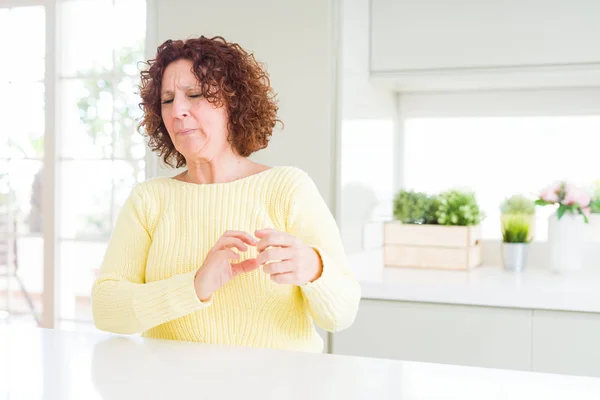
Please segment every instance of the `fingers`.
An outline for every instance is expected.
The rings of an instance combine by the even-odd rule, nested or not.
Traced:
[[[279,284],[295,284],[296,280],[296,275],[293,273],[289,272],[287,273],[283,273],[271,275],[270,278],[273,281]]]
[[[232,250],[230,249],[223,249],[225,250],[221,250],[224,256],[229,260],[238,260],[240,257],[240,255]]]
[[[267,229],[259,230],[255,232],[256,237],[260,239],[257,244],[257,251],[261,252],[269,247],[290,247],[295,245],[298,243],[298,239],[291,235],[285,232],[278,231],[274,229]]]
[[[291,262],[287,261],[283,261],[281,262],[275,262],[264,266],[263,268],[263,272],[270,275],[282,274],[286,273],[291,272],[294,270],[293,265]]]
[[[249,248],[240,238],[231,236],[224,236],[218,241],[216,246],[218,250],[233,248],[237,248],[239,251],[244,252]]]
[[[239,239],[243,241],[245,243],[249,245],[253,246],[257,244],[257,239],[251,236],[248,232],[229,230],[225,232],[219,240],[230,237],[234,237]]]
[[[267,235],[267,234],[275,232],[279,232],[276,229],[272,228],[263,228],[265,229],[260,229],[255,231],[255,236],[260,239]]]
[[[263,265],[268,263],[288,260],[294,256],[295,250],[291,248],[283,247],[272,247],[260,252],[256,258],[259,265]]]
[[[259,264],[257,263],[256,259],[248,259],[238,263],[232,263],[231,265],[234,275],[234,276],[238,275],[242,273],[247,273],[252,271],[258,268]]]

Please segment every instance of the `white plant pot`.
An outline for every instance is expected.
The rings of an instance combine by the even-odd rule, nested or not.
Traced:
[[[520,272],[524,270],[526,266],[527,262],[528,255],[529,245],[528,243],[502,243],[502,256],[503,266],[505,270],[513,272]]]
[[[551,270],[558,272],[577,270],[583,268],[584,260],[586,225],[583,216],[566,213],[558,220],[557,215],[553,214],[549,217],[548,230],[548,263]]]
[[[600,243],[600,214],[591,214],[588,218],[590,222],[586,226],[585,242]]]

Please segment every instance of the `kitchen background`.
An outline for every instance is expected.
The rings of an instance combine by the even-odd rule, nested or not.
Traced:
[[[579,218],[569,236],[584,235],[577,241],[549,240],[556,206],[535,206],[525,271],[504,271],[501,205],[509,196],[524,195],[532,204],[549,185],[564,180],[588,193],[593,203],[600,178],[600,32],[600,3],[592,0],[496,0],[340,0],[272,1],[98,0],[4,0],[0,2],[0,121],[0,323],[19,323],[64,329],[93,330],[89,294],[120,206],[135,183],[155,176],[174,175],[147,151],[135,128],[140,114],[137,95],[138,71],[163,39],[221,35],[251,50],[266,64],[279,98],[285,131],[275,133],[271,146],[254,158],[270,165],[296,165],[310,173],[336,216],[352,268],[364,285],[364,298],[356,325],[344,333],[326,335],[329,352],[600,376],[600,353],[593,340],[600,332],[600,297],[594,297],[600,280],[600,218],[592,212],[587,225]],[[470,270],[447,271],[424,256],[447,246],[436,236],[410,260],[421,268],[386,267],[386,244],[403,205],[395,200],[401,191],[437,194],[458,188],[482,215],[475,241],[482,261]],[[557,249],[574,261],[557,273],[547,256]],[[461,243],[457,249],[470,252],[470,243]]]

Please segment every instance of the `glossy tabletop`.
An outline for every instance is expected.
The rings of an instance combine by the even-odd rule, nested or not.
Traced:
[[[528,400],[537,399],[600,399],[600,379],[442,365],[320,354],[311,354],[261,349],[237,348],[86,333],[69,332],[0,325],[0,399],[45,399],[49,400],[86,399],[261,399],[402,399],[406,400],[443,399],[479,400],[492,399]]]

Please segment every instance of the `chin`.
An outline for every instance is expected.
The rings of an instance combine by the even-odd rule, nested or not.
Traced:
[[[187,152],[196,152],[206,147],[208,143],[205,139],[191,136],[186,136],[188,137],[183,137],[178,139],[177,147],[179,151],[183,154]]]
[[[181,143],[177,146],[177,150],[186,158],[190,158],[194,159],[201,158],[208,153],[207,142],[205,141],[197,141],[193,143]]]

